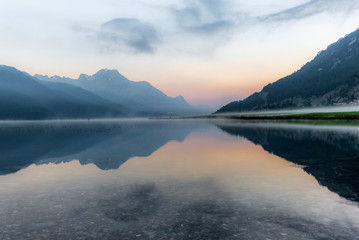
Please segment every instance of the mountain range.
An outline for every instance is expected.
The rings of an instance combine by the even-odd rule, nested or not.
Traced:
[[[0,119],[10,119],[14,120],[25,119],[43,119],[66,118],[112,117],[127,116],[130,112],[127,108],[119,104],[115,105],[83,89],[65,84],[61,83],[55,86],[54,85],[48,86],[38,81],[28,74],[20,71],[12,67],[4,66],[0,66]]]
[[[116,70],[101,70],[92,76],[82,74],[77,81],[66,78],[41,76],[39,75],[33,76],[9,66],[0,65],[0,119],[5,120],[23,120],[54,119],[102,118],[156,116],[205,114],[210,112],[205,109],[201,109],[190,105],[181,96],[174,98],[169,97],[146,82],[134,82],[129,80],[124,77]]]
[[[191,106],[182,96],[174,97],[170,97],[153,86],[149,83],[144,81],[137,82],[131,81],[122,75],[116,70],[103,69],[91,76],[83,74],[81,74],[78,79],[74,79],[56,76],[50,77],[42,75],[35,75],[36,78],[47,82],[60,82],[76,86],[91,92],[97,95],[115,103],[120,104],[143,115],[186,115],[205,114],[211,112],[206,109],[202,109],[197,107]]]
[[[359,97],[359,29],[358,29],[331,45],[325,50],[318,53],[314,59],[306,64],[299,70],[294,73],[266,86],[259,92],[254,93],[245,99],[240,101],[234,101],[224,106],[215,113],[248,111],[270,109],[294,108],[299,107],[311,107],[337,105],[347,104],[354,101],[356,102]]]
[[[57,76],[37,75],[32,76],[9,66],[0,65],[0,119],[35,119],[102,118],[125,117],[199,115],[208,114],[212,111],[208,108],[191,106],[182,96],[170,97],[146,81],[137,82],[131,81],[122,75],[116,70],[103,69],[92,75],[81,74],[78,79]],[[316,57],[294,73],[266,86],[262,90],[251,95],[244,100],[232,102],[221,108],[216,113],[236,112],[272,109],[294,108],[339,105],[352,103],[359,104],[359,29],[358,29],[331,45],[325,50],[318,53]]]

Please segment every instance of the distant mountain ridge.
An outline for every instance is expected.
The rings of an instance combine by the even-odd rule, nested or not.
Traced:
[[[77,86],[94,93],[101,97],[122,105],[139,112],[155,115],[181,115],[204,114],[210,113],[207,110],[201,109],[190,105],[182,96],[174,97],[170,97],[153,86],[149,83],[144,81],[138,82],[130,81],[116,70],[101,69],[92,76],[81,74],[78,79],[74,79],[56,76],[51,77],[42,75],[35,75],[35,77],[41,80],[51,82],[61,82]]]
[[[60,83],[61,86],[55,87],[47,86],[42,84],[28,74],[11,67],[0,65],[0,119],[7,120],[29,120],[67,118],[93,118],[116,117],[121,117],[128,116],[130,111],[126,108],[120,105],[107,104],[103,99],[84,90],[73,86],[68,87],[66,91],[62,91],[59,89],[65,85]],[[81,94],[87,94],[87,97],[80,97]]]
[[[306,64],[299,70],[292,74],[264,87],[261,91],[253,94],[244,100],[232,102],[221,108],[216,113],[270,109],[275,109],[297,107],[307,107],[324,106],[348,103],[359,99],[359,29],[358,29],[331,45],[326,50],[319,52],[314,59]]]
[[[138,117],[143,117],[181,115],[190,115],[207,114],[211,112],[207,109],[202,109],[188,104],[184,98],[180,96],[175,98],[169,97],[165,94],[147,82],[134,82],[129,80],[123,76],[116,70],[108,70],[104,69],[91,76],[83,74],[76,80],[57,76],[52,77],[37,75],[34,77],[13,67],[0,65],[0,120],[31,120],[54,119],[76,119],[99,118]]]

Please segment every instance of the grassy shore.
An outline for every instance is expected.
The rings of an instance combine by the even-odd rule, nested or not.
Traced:
[[[221,114],[215,114],[203,116],[181,117],[170,117],[170,119],[227,119],[249,121],[265,121],[296,122],[315,124],[350,124],[359,125],[359,112],[321,112],[319,113],[298,113],[276,114]]]
[[[295,114],[273,115],[229,115],[223,117],[225,118],[235,119],[252,120],[359,120],[359,112],[330,112],[328,113],[313,113]]]

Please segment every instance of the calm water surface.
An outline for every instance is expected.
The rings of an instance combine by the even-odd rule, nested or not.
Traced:
[[[4,122],[0,123],[0,239],[264,239],[359,239],[359,126],[320,126],[289,124],[254,124],[224,121],[220,122],[136,120],[128,121],[108,121]]]

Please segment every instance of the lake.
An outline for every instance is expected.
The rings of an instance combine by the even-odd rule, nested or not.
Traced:
[[[8,122],[0,122],[0,239],[212,239],[273,239],[359,239],[359,125],[326,125],[279,123],[254,123],[225,120],[133,120]]]

